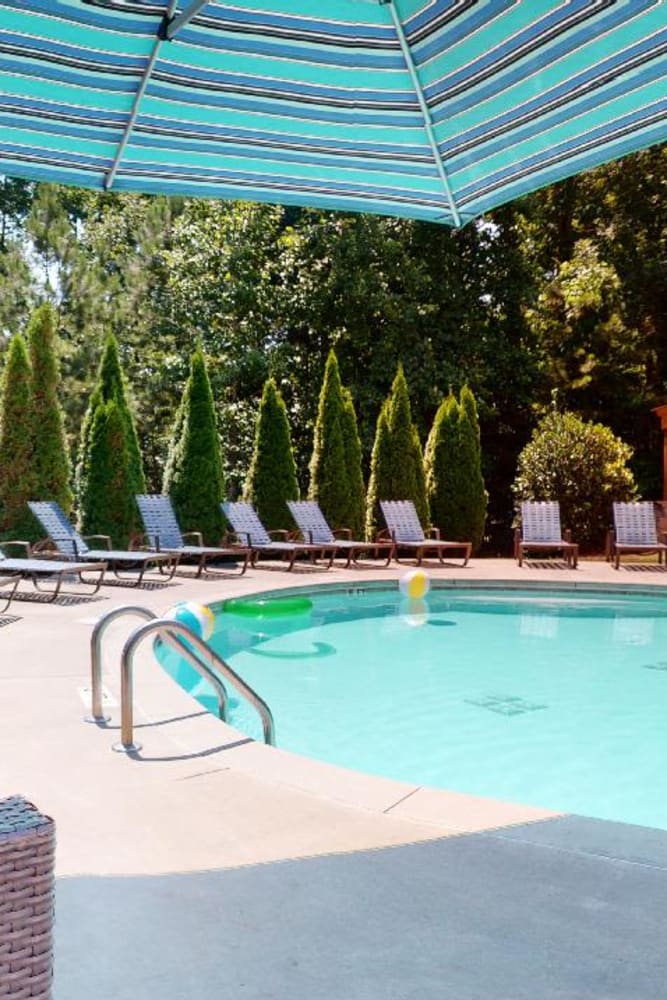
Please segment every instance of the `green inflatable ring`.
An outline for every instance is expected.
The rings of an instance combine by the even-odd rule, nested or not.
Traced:
[[[304,597],[293,597],[265,600],[261,599],[257,600],[234,599],[226,601],[223,607],[223,612],[234,614],[247,617],[260,618],[296,615],[308,613],[312,610],[312,601]]]

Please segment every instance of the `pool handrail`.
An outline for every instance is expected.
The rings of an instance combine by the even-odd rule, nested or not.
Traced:
[[[218,695],[219,716],[223,721],[227,720],[227,693],[218,672],[255,708],[261,719],[265,744],[275,746],[275,725],[272,713],[267,703],[199,636],[187,626],[172,619],[154,619],[146,622],[133,631],[126,641],[121,656],[121,741],[113,745],[113,749],[119,752],[132,753],[141,749],[141,745],[133,742],[133,661],[136,650],[143,640],[155,632],[190,663],[198,673],[211,683]],[[199,657],[210,658],[211,667],[202,661]],[[190,646],[197,652],[197,656]]]
[[[84,721],[102,725],[109,721],[111,717],[104,713],[102,679],[102,638],[108,627],[116,620],[127,615],[138,616],[152,621],[158,617],[156,613],[145,607],[137,605],[124,605],[110,610],[99,618],[95,624],[91,636],[91,714],[85,717]]]

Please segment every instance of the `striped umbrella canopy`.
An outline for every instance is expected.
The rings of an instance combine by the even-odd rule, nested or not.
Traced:
[[[396,215],[460,225],[491,208],[558,179],[665,140],[667,133],[667,2],[655,0],[328,0],[180,0],[0,0],[0,173],[101,189],[242,199]]]

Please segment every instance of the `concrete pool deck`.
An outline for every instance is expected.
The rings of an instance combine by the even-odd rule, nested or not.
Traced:
[[[266,590],[324,583],[354,586],[357,581],[397,579],[406,568],[283,572],[258,569],[236,579],[184,579],[153,589],[103,588],[98,599],[54,605],[16,601],[9,614],[18,618],[0,629],[2,698],[0,737],[0,795],[21,793],[55,818],[58,829],[55,1000],[228,997],[267,998],[515,998],[656,998],[667,978],[664,954],[667,832],[557,815],[544,810],[402,784],[334,768],[252,742],[206,713],[149,661],[148,642],[136,662],[135,720],[143,751],[130,758],[110,751],[119,734],[119,649],[138,619],[127,618],[111,626],[105,651],[105,679],[112,719],[106,728],[86,724],[90,632],[97,618],[115,606],[138,603],[159,613],[179,599],[205,601]],[[651,563],[614,570],[607,563],[582,561],[576,571],[536,564],[520,569],[510,560],[475,560],[465,568],[427,566],[432,578],[455,583],[560,584],[667,587],[667,572]]]

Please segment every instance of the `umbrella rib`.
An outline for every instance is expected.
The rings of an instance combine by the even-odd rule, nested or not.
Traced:
[[[425,130],[434,159],[436,168],[441,179],[456,227],[461,227],[461,220],[446,169],[438,147],[431,116],[407,39],[394,0],[383,0],[390,9],[393,22],[404,58],[423,117]]]
[[[110,190],[114,182],[121,160],[135,124],[141,102],[151,77],[162,43],[167,37],[167,31],[172,22],[173,12],[179,0],[170,0],[157,32],[152,51],[136,92],[130,114],[124,129],[112,164],[104,178],[103,185],[105,190]]]
[[[194,0],[177,16],[169,19],[169,23],[166,27],[165,35],[168,40],[172,40],[174,36],[181,28],[189,23],[194,18],[201,8],[205,6],[208,0]]]

